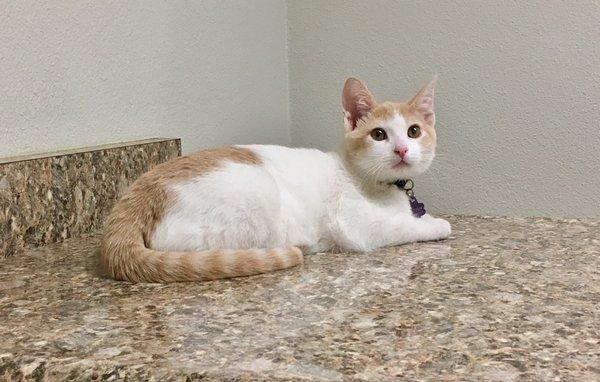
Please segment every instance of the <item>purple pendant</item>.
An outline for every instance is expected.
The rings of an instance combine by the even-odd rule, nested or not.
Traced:
[[[409,198],[409,199],[412,215],[417,218],[421,218],[426,212],[425,208],[423,203],[421,203],[413,196]]]

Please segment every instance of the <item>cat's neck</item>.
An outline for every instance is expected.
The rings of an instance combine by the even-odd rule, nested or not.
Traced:
[[[342,147],[331,153],[338,159],[341,169],[350,182],[354,184],[359,189],[363,195],[374,198],[385,197],[396,190],[395,186],[389,183],[376,180],[365,176],[356,165],[354,165],[347,151]]]

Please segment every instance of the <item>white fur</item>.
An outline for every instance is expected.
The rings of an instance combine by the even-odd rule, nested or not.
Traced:
[[[245,147],[253,151],[261,158],[263,165],[254,165],[229,162],[214,172],[188,181],[172,185],[170,190],[175,200],[154,232],[151,242],[154,249],[186,251],[219,248],[226,249],[298,246],[307,253],[332,249],[368,251],[384,246],[416,241],[441,239],[450,235],[450,226],[446,221],[426,215],[419,219],[411,215],[406,194],[392,186],[385,186],[373,196],[366,193],[347,171],[340,157],[334,153],[325,153],[312,149],[295,149],[278,146],[250,145]],[[395,133],[397,139],[406,136],[406,121],[398,115],[385,128]],[[390,155],[382,149],[376,149],[376,154]]]

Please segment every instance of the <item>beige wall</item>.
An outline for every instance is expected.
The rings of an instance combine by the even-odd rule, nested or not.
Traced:
[[[342,128],[339,99],[344,77],[354,75],[363,78],[379,99],[406,99],[437,72],[441,77],[436,95],[439,139],[439,156],[430,173],[417,181],[417,193],[431,209],[440,212],[503,215],[533,215],[567,217],[600,217],[600,1],[538,1],[504,2],[482,1],[294,1],[288,1],[288,12],[292,139],[293,145],[331,148],[337,143]]]
[[[182,137],[184,151],[225,143],[268,142],[286,144],[290,143],[288,106],[285,2],[276,0],[130,1],[105,2],[57,1],[44,2],[8,0],[0,2],[0,157],[151,137]]]
[[[46,2],[10,1],[0,2],[0,157],[158,136],[183,137],[184,152],[225,143],[273,143],[329,149],[336,145],[341,134],[340,90],[346,75],[361,76],[380,99],[406,99],[435,73],[440,75],[437,96],[439,155],[430,173],[417,181],[417,194],[436,212],[517,215],[600,217],[600,1],[554,1],[512,2],[472,1],[431,1],[253,0],[151,1],[81,3],[77,1]]]

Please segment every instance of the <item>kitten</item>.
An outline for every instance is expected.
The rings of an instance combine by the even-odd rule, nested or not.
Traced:
[[[139,178],[115,206],[106,223],[101,247],[101,262],[111,277],[134,282],[168,282],[205,280],[250,275],[296,266],[302,262],[302,254],[334,249],[367,252],[382,247],[418,241],[435,240],[448,237],[452,229],[447,221],[426,215],[420,218],[412,215],[407,194],[393,184],[397,180],[413,178],[426,170],[434,159],[436,145],[435,118],[433,107],[434,81],[425,86],[407,103],[377,103],[365,85],[357,78],[348,78],[342,96],[345,130],[344,144],[338,153],[326,153],[313,149],[294,149],[280,146],[256,145],[221,147],[178,158],[157,166]]]

